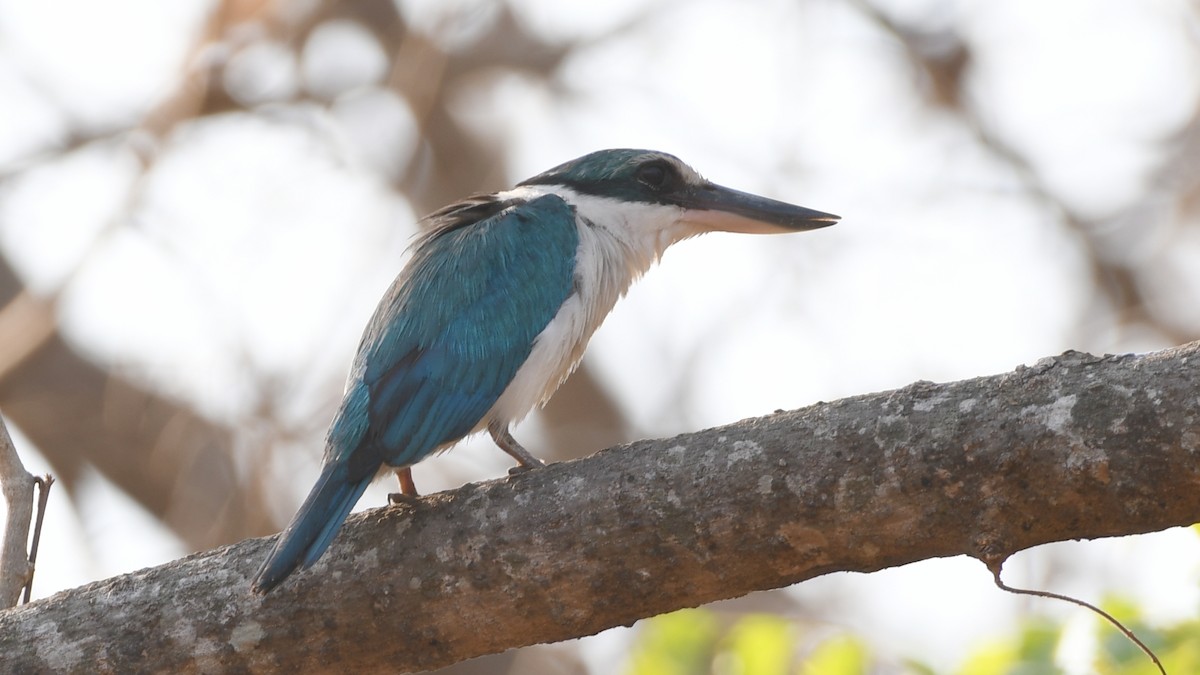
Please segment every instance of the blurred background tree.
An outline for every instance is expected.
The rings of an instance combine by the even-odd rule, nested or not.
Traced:
[[[316,475],[322,440],[358,337],[376,301],[400,267],[419,215],[473,192],[495,190],[594,148],[628,146],[672,151],[720,182],[840,214],[845,221],[828,231],[780,240],[701,239],[676,249],[618,309],[596,338],[580,372],[522,430],[528,446],[549,460],[568,459],[632,438],[669,434],[922,379],[944,380],[1002,371],[1067,348],[1113,353],[1160,348],[1200,338],[1200,133],[1200,11],[1194,3],[1097,1],[989,3],[946,0],[787,0],[583,3],[540,0],[197,0],[5,1],[0,5],[0,403],[32,470],[54,472],[74,506],[51,515],[36,589],[42,594],[280,528]],[[874,656],[854,637],[824,649],[830,663],[890,669],[973,667],[988,635],[1029,634],[1019,618],[1034,612],[1077,622],[1075,610],[1001,596],[977,562],[933,561],[868,577],[835,575],[783,591],[721,604],[719,611],[843,627],[870,640]],[[1193,532],[1180,531],[1128,540],[1044,547],[1009,564],[1013,582],[1095,597],[1107,588],[1132,597],[1149,625],[1183,625],[1200,613],[1200,549]],[[535,648],[460,667],[461,672],[609,672],[614,661],[643,673],[661,638],[615,630],[577,644]],[[711,636],[683,672],[776,672],[729,666],[748,642],[792,654],[802,642],[765,618],[704,627],[703,613],[683,633]],[[484,440],[419,466],[416,480],[427,491],[503,474],[508,460]],[[382,505],[389,485],[374,488],[360,506]],[[680,630],[656,619],[645,631]],[[1056,645],[1045,659],[1070,660]]]

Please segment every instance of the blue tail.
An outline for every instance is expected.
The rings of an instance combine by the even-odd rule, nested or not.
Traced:
[[[292,521],[277,540],[274,547],[252,582],[252,590],[258,594],[266,594],[299,568],[306,568],[315,562],[329,546],[338,530],[373,478],[373,471],[358,481],[350,481],[348,464],[342,460],[326,463],[317,482]]]

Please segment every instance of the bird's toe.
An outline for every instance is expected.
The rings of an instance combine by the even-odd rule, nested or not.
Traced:
[[[400,492],[388,493],[388,505],[407,505],[411,506],[417,504],[419,500],[419,495],[413,495]]]

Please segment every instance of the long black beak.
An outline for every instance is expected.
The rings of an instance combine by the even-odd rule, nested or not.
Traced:
[[[814,230],[832,225],[840,220],[838,216],[748,193],[707,182],[689,190],[682,198],[680,205],[688,210],[683,219],[703,231],[720,231],[759,234],[770,234]]]

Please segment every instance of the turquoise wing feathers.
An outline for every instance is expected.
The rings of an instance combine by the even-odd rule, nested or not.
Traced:
[[[260,593],[268,592],[298,567],[311,565],[326,549],[344,520],[381,466],[407,467],[472,432],[492,407],[528,357],[536,339],[574,290],[575,260],[579,239],[574,210],[558,196],[547,195],[525,202],[480,198],[451,206],[430,216],[432,228],[414,244],[412,259],[383,298],[363,336],[344,398],[329,432],[321,477],[257,575],[253,588]]]

